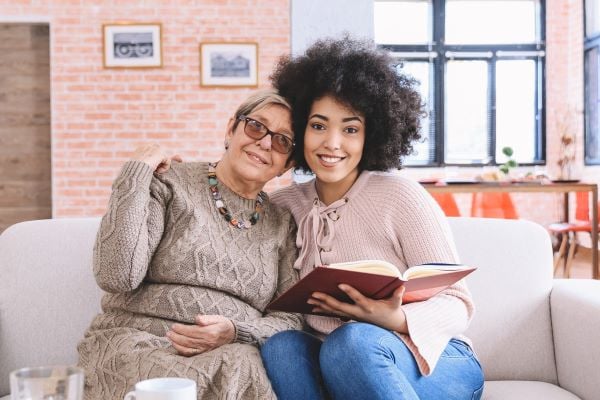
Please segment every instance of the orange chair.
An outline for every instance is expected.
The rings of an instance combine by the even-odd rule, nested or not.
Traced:
[[[590,216],[589,197],[587,192],[576,192],[575,222],[571,223],[556,223],[548,225],[548,230],[553,234],[562,236],[560,245],[554,261],[554,272],[555,274],[562,260],[564,260],[564,276],[569,278],[572,264],[575,254],[579,245],[577,238],[577,232],[586,232],[591,235],[592,226]],[[598,211],[600,214],[600,205],[598,205]]]
[[[507,219],[518,219],[518,215],[515,206],[509,193],[499,193],[481,192],[472,194],[471,215],[473,217],[496,218]]]
[[[458,217],[461,215],[454,197],[451,193],[431,193],[432,197],[437,201],[441,208],[444,212],[446,216],[451,217]]]

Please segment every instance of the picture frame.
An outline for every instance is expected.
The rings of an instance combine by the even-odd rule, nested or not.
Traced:
[[[162,67],[162,27],[161,23],[156,23],[109,23],[103,24],[103,64],[104,68],[158,68]]]
[[[234,88],[247,87],[256,88],[258,85],[258,43],[252,42],[206,42],[200,44],[200,87],[211,87]]]

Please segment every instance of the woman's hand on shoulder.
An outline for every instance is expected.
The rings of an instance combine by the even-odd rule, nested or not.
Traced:
[[[389,298],[380,300],[375,300],[362,295],[357,289],[345,284],[340,284],[339,288],[347,294],[354,302],[354,304],[338,301],[333,297],[326,294],[317,292],[313,294],[308,303],[315,306],[313,311],[331,314],[339,317],[343,319],[348,319],[370,323],[386,329],[402,333],[408,333],[406,318],[405,314],[402,308],[402,298],[404,291],[404,286],[399,287]]]
[[[235,340],[235,326],[231,320],[221,315],[198,315],[194,325],[190,325],[175,323],[167,333],[167,337],[180,355],[187,356],[191,356],[203,353],[217,348],[223,345],[231,343]]]
[[[132,159],[138,161],[146,162],[156,173],[163,173],[169,170],[172,161],[182,162],[182,159],[180,155],[169,156],[159,144],[155,143],[150,143],[139,146],[134,152]]]

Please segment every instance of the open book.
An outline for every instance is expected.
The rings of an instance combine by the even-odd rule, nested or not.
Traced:
[[[341,301],[352,303],[351,299],[337,286],[342,283],[350,285],[367,297],[375,299],[383,299],[391,296],[399,286],[404,285],[403,304],[426,300],[473,272],[476,268],[460,264],[426,264],[410,267],[402,275],[397,267],[387,261],[375,260],[362,260],[360,261],[333,264],[326,266],[318,266],[267,306],[267,309],[308,314],[317,314],[312,312],[314,306],[307,303],[313,292],[322,292],[330,295]]]

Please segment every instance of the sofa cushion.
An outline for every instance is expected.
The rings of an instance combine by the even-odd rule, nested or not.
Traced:
[[[523,220],[479,219],[474,230],[474,219],[449,218],[460,257],[462,262],[479,268],[467,278],[477,311],[466,335],[473,340],[474,349],[482,363],[486,380],[527,380],[557,383],[550,315],[550,294],[553,283],[552,253],[549,235],[542,226]]]
[[[99,218],[63,219],[33,221],[16,224],[4,231],[0,237],[0,311],[0,396],[9,394],[9,373],[13,370],[27,366],[36,366],[52,364],[75,364],[77,360],[76,344],[83,338],[83,334],[93,318],[100,310],[101,291],[95,283],[92,268],[92,250],[99,223]]]
[[[543,228],[525,221],[450,219],[462,262],[480,267],[468,280],[478,311],[467,334],[472,339],[488,380],[514,380],[499,382],[486,382],[483,399],[578,399],[558,387],[540,382],[515,381],[521,379],[556,382],[549,308],[549,295],[552,284],[552,260],[549,237]],[[77,361],[76,345],[99,308],[101,293],[92,276],[92,250],[99,218],[36,221],[18,224],[6,230],[0,237],[0,354],[0,396],[8,394],[8,373],[16,368],[48,364],[71,364]]]
[[[551,400],[580,400],[580,398],[555,385],[543,382],[535,381],[486,381],[485,384],[482,400],[532,400],[536,399]]]
[[[556,279],[551,296],[551,306],[556,359],[559,385],[585,399],[600,399],[600,347],[598,340],[600,329],[600,281],[588,279]]]

